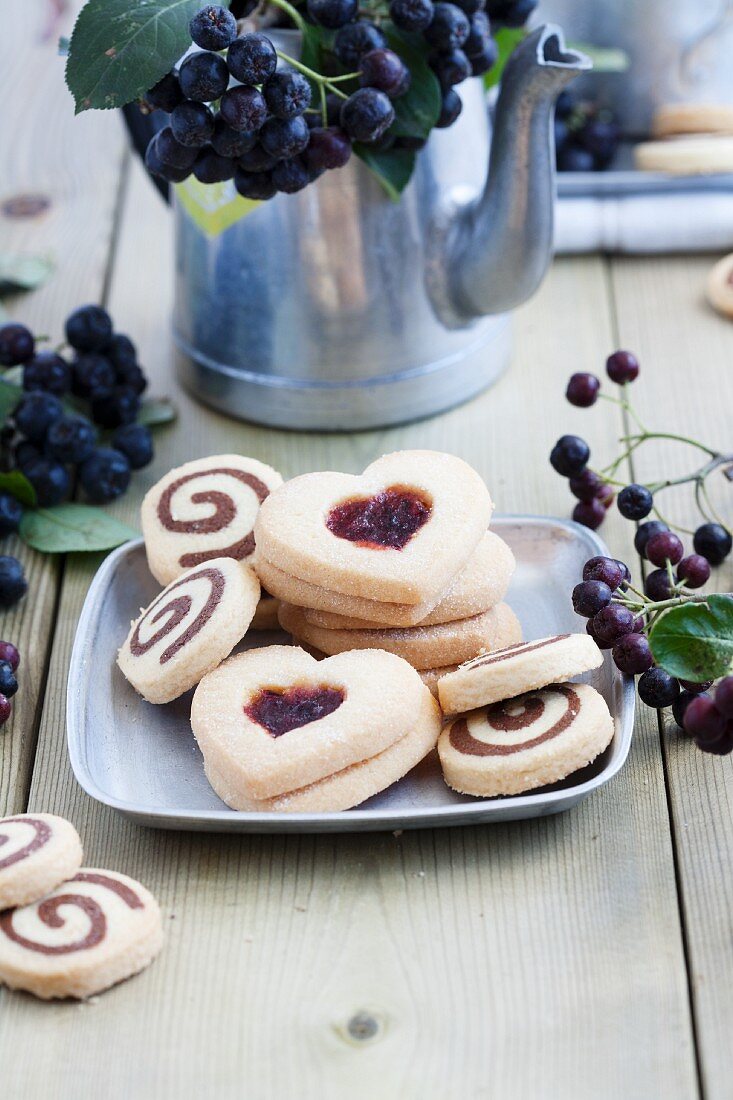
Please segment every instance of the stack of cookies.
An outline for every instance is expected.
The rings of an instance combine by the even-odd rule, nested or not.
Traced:
[[[261,505],[254,528],[257,547],[255,567],[263,585],[280,600],[279,621],[297,642],[319,655],[332,655],[351,650],[381,649],[403,658],[419,671],[434,690],[438,677],[471,657],[520,641],[522,628],[504,599],[514,568],[514,557],[504,542],[488,529],[493,505],[485,485],[473,468],[454,456],[430,451],[404,451],[384,456],[370,465],[361,476],[327,472],[302,475],[275,489]]]
[[[733,172],[733,104],[678,103],[660,106],[654,117],[652,127],[652,140],[635,146],[635,162],[638,169],[680,175],[695,175],[728,173]]]

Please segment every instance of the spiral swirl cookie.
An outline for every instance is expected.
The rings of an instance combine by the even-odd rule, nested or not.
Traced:
[[[148,702],[160,704],[176,698],[195,685],[227,656],[246,633],[257,608],[260,590],[256,575],[247,564],[226,557],[214,559],[193,568],[169,584],[132,625],[130,632],[118,654],[118,665],[129,682]]]
[[[69,822],[55,815],[28,813],[0,819],[0,911],[38,899],[77,871],[82,863],[82,846],[77,832]]]
[[[220,557],[230,557],[240,562],[250,559],[255,548],[254,525],[260,506],[271,491],[282,484],[282,477],[277,471],[253,458],[229,454],[195,460],[172,470],[149,490],[142,503],[141,522],[150,572],[162,584],[167,584],[189,569]]]
[[[163,940],[160,910],[153,896],[136,881],[116,872],[83,868],[36,903],[0,913],[0,981],[13,988],[26,990],[41,998],[89,997],[138,972],[148,965],[161,949]]]
[[[558,635],[512,645],[506,648],[473,658],[440,679],[438,686],[439,701],[445,713],[450,714],[467,711],[572,677],[599,667],[603,661],[603,654],[597,645],[586,633]]]
[[[550,685],[457,717],[442,732],[437,746],[446,782],[454,789],[462,793],[486,797],[516,794],[559,781],[591,762],[608,746],[614,734],[614,723],[604,699],[595,689],[585,684],[564,683]]]

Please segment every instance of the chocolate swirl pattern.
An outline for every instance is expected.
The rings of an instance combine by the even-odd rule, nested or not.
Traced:
[[[520,642],[503,648],[500,652],[480,656],[466,663],[464,667],[468,669],[473,669],[498,664],[521,654],[527,654],[557,643],[569,637],[568,633],[547,638],[537,642]]]
[[[459,753],[472,756],[507,756],[530,749],[556,737],[569,727],[580,711],[580,699],[576,691],[569,685],[553,685],[536,692],[532,692],[489,706],[482,717],[482,724],[490,731],[502,733],[523,731],[527,733],[527,740],[517,741],[485,740],[475,737],[469,728],[466,718],[460,718],[453,723],[449,735],[450,744]],[[564,704],[558,716],[543,730],[533,733],[542,722],[553,696],[564,698]]]
[[[205,626],[221,601],[227,581],[218,567],[206,567],[174,582],[151,604],[134,627],[129,644],[130,651],[134,657],[141,657],[184,624],[190,615],[194,604],[194,598],[191,591],[200,581],[208,582],[209,588],[208,594],[201,608],[192,620],[171,642],[160,654],[159,662],[162,666],[181,651]],[[162,621],[161,626],[145,639],[143,635],[146,629]],[[172,594],[180,589],[180,595]]]
[[[46,821],[28,816],[6,818],[0,824],[0,872],[26,859],[45,846],[50,841],[52,833],[51,827]],[[2,848],[11,849],[3,853]]]

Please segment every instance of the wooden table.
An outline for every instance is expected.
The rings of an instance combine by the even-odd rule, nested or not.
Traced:
[[[5,543],[26,562],[29,597],[4,617],[0,632],[22,648],[21,685],[12,721],[0,732],[0,812],[43,809],[70,817],[82,833],[88,863],[127,871],[143,880],[160,898],[167,925],[167,950],[148,972],[87,1004],[43,1004],[28,996],[0,993],[0,1094],[8,1100],[114,1098],[444,1098],[461,1097],[642,1100],[731,1097],[730,1048],[733,1023],[733,760],[703,755],[642,706],[629,762],[616,780],[568,815],[512,825],[378,835],[277,837],[188,835],[139,829],[85,796],[71,774],[66,750],[64,710],[69,656],[79,610],[101,557],[45,558]],[[13,217],[17,204],[0,210],[2,248],[53,254],[58,273],[42,290],[11,303],[12,316],[56,335],[71,307],[100,299],[138,343],[155,392],[173,394],[181,412],[178,424],[159,433],[156,460],[113,511],[134,524],[142,494],[168,467],[199,455],[234,450],[257,456],[289,475],[320,468],[357,471],[383,451],[415,446],[451,450],[484,474],[501,511],[569,514],[567,486],[549,468],[546,455],[559,433],[576,430],[589,437],[598,456],[611,455],[622,425],[613,405],[575,411],[562,399],[566,378],[576,369],[599,371],[615,346],[634,348],[644,368],[636,389],[640,407],[653,423],[729,447],[733,395],[733,326],[709,312],[701,297],[709,257],[639,259],[595,257],[557,261],[538,296],[517,315],[514,369],[491,392],[447,415],[407,427],[348,436],[291,434],[228,421],[197,406],[177,390],[171,374],[171,222],[165,207],[128,152],[119,118],[99,111],[75,120],[54,44],[72,17],[48,30],[46,5],[29,4],[2,43],[2,203],[21,195],[44,195],[51,205],[37,216]],[[634,564],[631,526],[614,513],[603,531],[616,553]],[[668,502],[671,518],[690,523],[691,502],[678,493]],[[690,456],[658,452],[653,468],[683,469]],[[730,563],[716,581],[730,588]]]

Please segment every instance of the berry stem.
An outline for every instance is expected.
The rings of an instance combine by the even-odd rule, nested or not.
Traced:
[[[332,93],[345,100],[349,97],[336,87],[330,78],[325,77],[279,50],[275,50],[279,58],[314,82],[320,87],[327,87]],[[356,74],[348,74],[348,79],[353,79]]]
[[[304,34],[306,33],[306,23],[302,16],[293,5],[286,0],[270,0],[271,3],[278,7],[288,15],[299,30]]]

